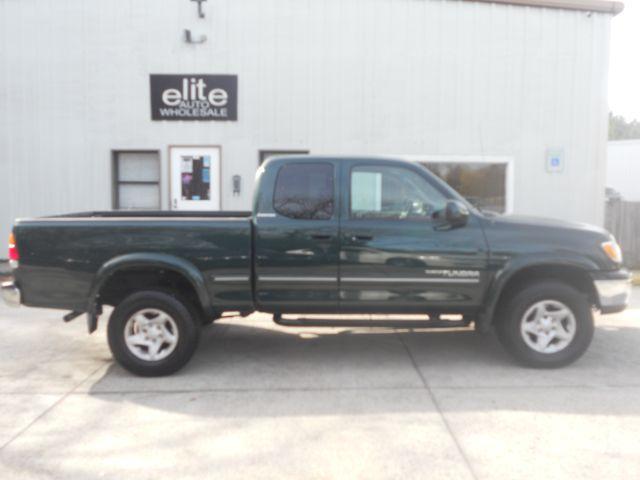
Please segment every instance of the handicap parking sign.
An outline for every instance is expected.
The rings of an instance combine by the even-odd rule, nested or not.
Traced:
[[[547,172],[552,173],[561,173],[564,169],[565,158],[564,157],[564,149],[554,148],[552,149],[548,149],[546,153],[546,168]]]

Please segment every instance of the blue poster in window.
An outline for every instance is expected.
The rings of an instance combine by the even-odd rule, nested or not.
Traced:
[[[210,168],[211,160],[210,156],[182,156],[181,163],[182,200],[210,200]]]

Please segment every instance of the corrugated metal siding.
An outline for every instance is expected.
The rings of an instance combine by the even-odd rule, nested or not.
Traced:
[[[206,19],[196,19],[196,4],[187,0],[121,0],[114,2],[33,0],[26,2],[0,0],[0,238],[4,238],[14,217],[111,207],[111,149],[145,149],[162,151],[163,205],[168,207],[168,144],[222,145],[223,209],[244,209],[251,205],[250,187],[237,197],[231,196],[231,175],[242,174],[246,188],[251,186],[259,149],[300,148],[316,153],[439,155],[498,155],[514,157],[515,211],[602,223],[607,114],[606,83],[610,15],[605,14],[449,0],[216,0],[205,3]],[[231,73],[239,75],[239,122],[151,122],[148,73],[183,73]],[[561,175],[545,172],[545,150],[559,146],[566,151],[566,169]],[[204,45],[187,45],[182,38],[184,27],[209,37]]]

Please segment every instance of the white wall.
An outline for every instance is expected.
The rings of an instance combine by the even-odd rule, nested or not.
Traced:
[[[602,223],[606,137],[606,80],[610,15],[603,14],[448,0],[211,0],[205,3],[206,19],[196,18],[196,3],[186,0],[50,1],[0,1],[0,243],[14,217],[111,208],[111,149],[159,149],[162,153],[163,207],[169,207],[167,145],[222,145],[223,209],[249,209],[252,180],[260,149],[301,148],[316,153],[505,156],[513,158],[515,212]],[[239,75],[239,114],[237,122],[154,122],[150,121],[149,73],[227,73]],[[564,148],[567,166],[562,174],[548,174],[544,168],[547,148]],[[209,37],[204,45],[188,45],[182,40],[185,27]],[[231,196],[231,175],[242,174],[245,189],[240,197]]]
[[[622,194],[624,200],[631,201],[640,201],[640,140],[624,140],[620,141],[612,141],[608,143],[607,158],[607,169],[606,186],[611,187]]]

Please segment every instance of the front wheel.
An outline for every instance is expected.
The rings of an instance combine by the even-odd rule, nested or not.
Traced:
[[[590,303],[586,295],[563,283],[552,281],[547,281],[534,284],[519,291],[505,306],[502,310],[496,326],[499,339],[504,346],[517,360],[526,365],[537,368],[556,368],[572,363],[584,353],[590,344],[594,331],[593,316]]]
[[[131,372],[143,376],[158,376],[171,374],[183,367],[189,360],[195,351],[199,336],[199,326],[185,303],[164,292],[156,291],[143,291],[132,294],[122,301],[114,310],[109,321],[107,330],[109,346],[114,357],[118,363]]]

